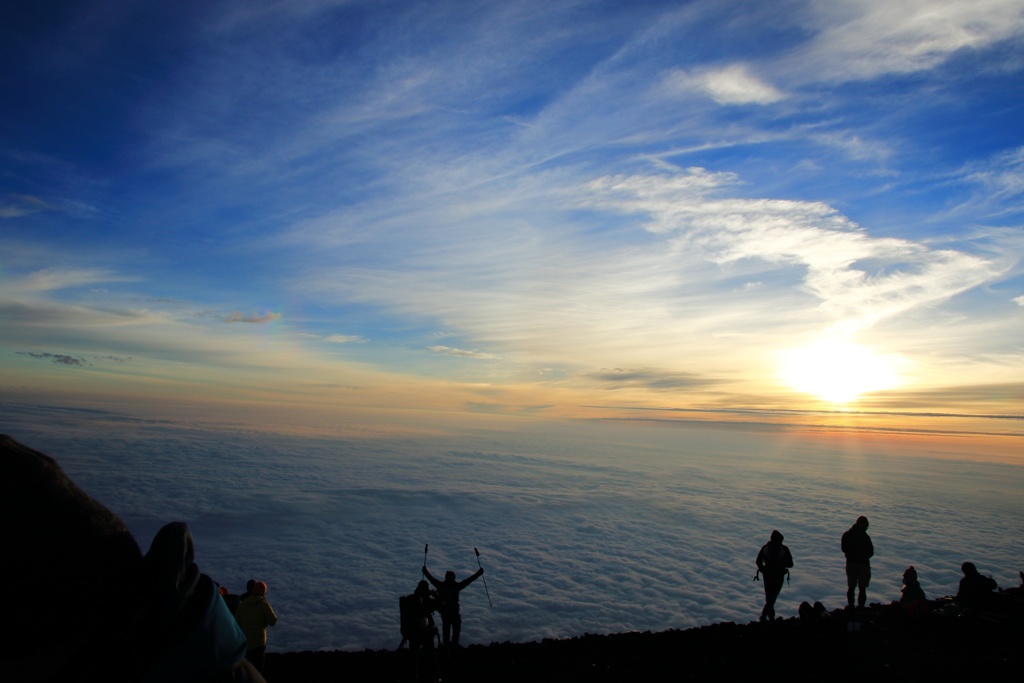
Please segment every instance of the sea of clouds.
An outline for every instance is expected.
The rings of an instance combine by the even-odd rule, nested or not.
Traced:
[[[861,443],[853,447],[768,427],[674,426],[590,423],[547,424],[526,422],[517,430],[469,430],[453,436],[358,439],[300,437],[132,419],[112,413],[10,405],[3,409],[0,430],[56,458],[78,484],[124,519],[144,549],[163,523],[184,519],[193,530],[200,569],[237,593],[251,577],[269,583],[268,597],[281,619],[268,638],[270,650],[394,648],[399,644],[398,597],[414,590],[428,543],[427,563],[437,577],[450,568],[463,578],[478,568],[475,546],[487,574],[462,592],[463,644],[688,627],[722,621],[755,620],[763,603],[762,584],[753,582],[755,555],[774,528],[783,532],[796,561],[779,601],[779,614],[792,616],[801,600],[820,600],[831,609],[845,603],[845,578],[839,538],[861,513],[869,517],[876,550],[869,601],[897,600],[903,568],[914,563],[929,597],[955,594],[961,561],[971,560],[1003,586],[1018,585],[1017,571],[1024,568],[1024,466],[893,453]]]

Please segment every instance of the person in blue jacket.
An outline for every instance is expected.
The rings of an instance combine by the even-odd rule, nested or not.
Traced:
[[[17,559],[5,564],[5,623],[16,627],[7,629],[0,665],[3,681],[103,681],[107,683],[171,683],[188,680],[197,683],[266,683],[263,677],[245,660],[246,640],[212,580],[198,569],[192,535],[185,522],[171,522],[160,529],[144,555],[122,520],[75,485],[53,458],[27,447],[8,436],[0,435],[0,516],[9,521],[4,542],[5,557]],[[75,596],[74,609],[68,609],[68,593]]]

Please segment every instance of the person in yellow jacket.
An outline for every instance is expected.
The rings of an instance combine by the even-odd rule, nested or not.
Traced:
[[[273,609],[265,597],[267,590],[267,584],[258,580],[253,587],[252,592],[240,602],[235,612],[235,617],[247,641],[247,650],[246,657],[261,673],[264,667],[267,639],[267,627],[275,625],[277,621],[277,617]]]

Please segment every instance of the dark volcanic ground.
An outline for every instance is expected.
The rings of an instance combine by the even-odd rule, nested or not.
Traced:
[[[592,635],[533,643],[496,643],[464,647],[449,660],[437,657],[439,679],[448,682],[698,681],[764,680],[769,681],[861,681],[1023,681],[1024,677],[1022,603],[1007,596],[1000,611],[959,613],[948,599],[938,602],[932,611],[910,618],[900,607],[875,605],[855,615],[838,609],[816,624],[792,618],[769,624],[718,624],[681,631]],[[414,681],[412,653],[406,650],[396,651],[269,653],[265,675],[270,683],[290,683],[332,681]],[[424,674],[419,680],[429,681],[434,677]]]

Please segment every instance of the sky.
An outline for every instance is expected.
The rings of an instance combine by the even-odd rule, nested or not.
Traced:
[[[1024,387],[1024,234],[1021,230],[1024,170],[1024,8],[1019,1],[547,2],[256,1],[176,4],[112,0],[13,4],[0,22],[0,396],[14,403],[80,406],[291,425],[293,429],[373,429],[385,434],[480,416],[543,419],[831,420],[835,410],[859,416],[858,429],[940,430],[1020,437]]]
[[[559,2],[261,0],[192,2],[8,2],[0,12],[0,430],[58,458],[76,481],[125,519],[144,548],[162,524],[180,518],[193,526],[201,569],[235,589],[258,575],[283,619],[271,636],[271,649],[395,647],[397,596],[413,590],[427,542],[430,566],[469,574],[479,546],[494,606],[476,583],[463,599],[468,643],[681,627],[756,617],[761,605],[752,560],[773,527],[784,532],[797,564],[780,613],[792,615],[800,599],[843,600],[839,535],[864,513],[879,550],[871,599],[895,599],[904,567],[915,563],[928,596],[952,593],[965,558],[1007,586],[1020,568],[1024,418],[1024,5],[1018,0]]]

